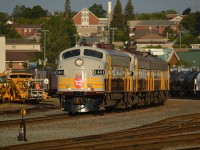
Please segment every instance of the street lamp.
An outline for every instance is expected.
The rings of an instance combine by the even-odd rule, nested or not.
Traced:
[[[46,56],[46,33],[49,31],[47,30],[42,30],[40,31],[44,32],[44,46],[43,59],[43,71],[44,69],[44,68],[46,64],[46,58],[45,60]]]

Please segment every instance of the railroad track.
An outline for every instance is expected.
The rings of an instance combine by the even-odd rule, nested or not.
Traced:
[[[97,150],[104,149],[121,149],[125,150],[134,149],[157,149],[178,147],[197,148],[197,146],[200,146],[200,114],[192,114],[190,115],[180,116],[167,119],[148,125],[136,128],[121,131],[112,133],[82,137],[66,139],[48,141],[35,143],[31,143],[22,145],[9,146],[2,149],[18,150],[21,149],[41,149],[45,150],[62,149],[73,150],[77,149],[81,150],[92,149],[92,150],[99,149]]]
[[[53,122],[51,121],[55,122],[61,120],[65,120],[69,118],[70,117],[66,114],[55,114],[57,115],[52,115],[44,117],[30,118],[26,118],[25,120],[27,125],[28,124],[38,123]],[[21,119],[15,119],[17,120],[12,120],[0,121],[0,126],[1,128],[11,126],[19,126],[19,125],[21,121]]]

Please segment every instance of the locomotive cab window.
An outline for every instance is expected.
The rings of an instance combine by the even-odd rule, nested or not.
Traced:
[[[89,56],[101,59],[103,58],[103,53],[101,52],[88,49],[85,49],[84,51],[84,55],[87,56]]]
[[[79,56],[80,54],[80,49],[75,49],[77,50],[66,51],[68,52],[63,53],[62,58],[64,59],[76,56]]]

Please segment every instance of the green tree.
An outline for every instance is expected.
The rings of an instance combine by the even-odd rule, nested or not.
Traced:
[[[89,10],[99,18],[105,18],[107,13],[107,11],[103,9],[103,7],[100,3],[99,5],[95,3],[95,4],[90,7]]]
[[[181,22],[181,26],[190,33],[192,34],[197,38],[200,34],[200,21],[199,23],[200,17],[200,12],[195,12],[197,13],[191,13],[185,17],[183,19]]]
[[[127,2],[124,12],[124,15],[125,23],[127,23],[127,21],[134,20],[135,19],[134,10],[131,0],[128,0],[128,4]]]
[[[16,5],[13,10],[12,15],[12,17],[16,18],[20,17],[23,17],[24,13],[26,9],[27,8],[23,5]]]
[[[46,56],[48,61],[48,65],[51,66],[55,66],[56,60],[57,60],[60,53],[62,51],[72,46],[71,35],[73,35],[74,34],[70,32],[74,32],[69,29],[68,30],[69,26],[67,26],[69,20],[65,20],[63,17],[59,16],[53,16],[47,20],[46,21],[42,27],[42,29],[48,30],[48,32],[46,34]],[[44,38],[41,38],[41,41],[40,41],[43,48],[44,48]],[[41,37],[45,37],[43,31]],[[43,59],[42,57],[41,59]]]
[[[65,2],[65,6],[64,17],[67,19],[71,19],[72,17],[71,7],[70,4],[70,0],[66,0]]]
[[[177,35],[176,31],[175,31],[169,26],[167,27],[166,27],[163,33],[164,38],[165,37],[168,37],[169,41],[172,41],[170,42],[174,41],[177,37]]]
[[[77,31],[76,27],[73,22],[72,20],[66,19],[65,21],[66,27],[66,31],[69,38],[71,42],[71,47],[76,46],[77,43],[76,42],[77,39],[75,38],[79,38],[77,36]]]
[[[189,8],[188,8],[184,10],[182,14],[183,15],[189,15],[191,13],[191,9]]]
[[[29,17],[34,18],[46,17],[48,12],[48,11],[43,9],[41,6],[37,5],[35,6],[31,9],[30,8],[31,14],[31,16]]]
[[[199,11],[195,13],[196,18],[195,16],[194,32],[194,34],[197,38],[198,37],[200,36],[200,12]]]
[[[15,18],[27,18],[31,19],[43,17],[46,17],[48,13],[48,11],[43,9],[42,7],[38,5],[34,6],[33,7],[33,8],[26,7],[23,5],[16,5],[14,9],[13,10],[12,16]]]
[[[2,35],[6,37],[7,38],[21,38],[20,34],[17,32],[13,26],[14,25],[12,25],[5,23],[9,20],[9,16],[8,15],[4,13],[0,13],[0,35]]]
[[[116,27],[114,28],[120,29],[124,31],[125,27],[125,23],[124,18],[122,11],[122,6],[120,0],[117,0],[116,4],[114,8],[113,17],[113,19],[111,23],[111,27]]]

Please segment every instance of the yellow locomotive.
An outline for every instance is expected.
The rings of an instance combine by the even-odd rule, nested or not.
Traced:
[[[106,50],[94,47],[81,46],[79,47],[75,47],[65,50],[60,53],[58,66],[56,72],[58,79],[57,91],[60,98],[62,109],[67,111],[71,114],[75,114],[77,112],[92,112],[102,110],[106,108],[128,108],[136,105],[140,106],[147,105],[154,103],[163,103],[167,100],[169,91],[169,70],[168,63],[148,54],[145,55],[135,54],[123,51],[110,50]]]

